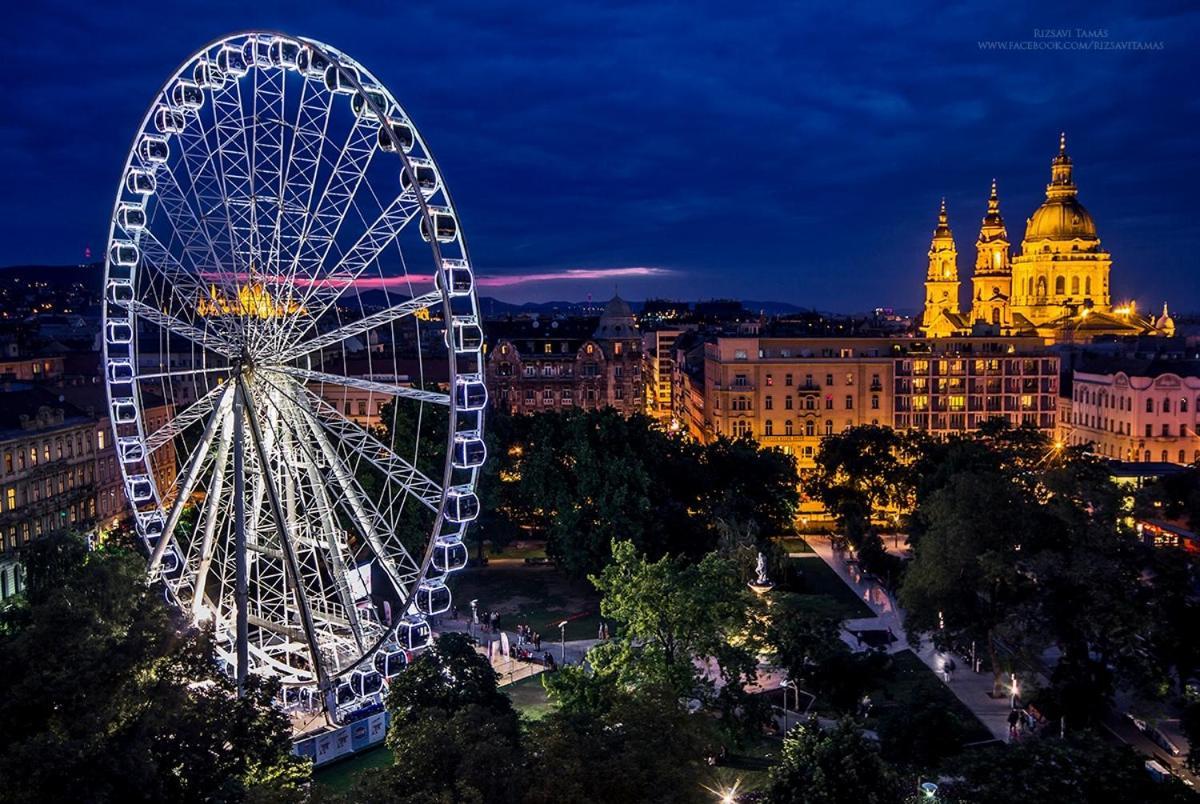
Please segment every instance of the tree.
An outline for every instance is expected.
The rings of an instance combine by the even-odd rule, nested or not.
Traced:
[[[288,719],[271,704],[279,689],[273,682],[252,674],[240,699],[232,681],[218,670],[211,634],[176,621],[163,603],[161,589],[146,584],[144,560],[135,553],[115,546],[89,551],[82,537],[54,533],[26,547],[23,557],[28,580],[25,600],[0,613],[0,722],[0,768],[7,802],[54,800],[223,802],[300,800],[309,777],[310,765],[292,756]]]
[[[703,502],[706,520],[733,523],[752,523],[756,531],[772,535],[791,531],[799,500],[795,457],[780,450],[762,447],[750,437],[731,439],[723,436],[704,446],[702,462]]]
[[[391,683],[386,704],[392,719],[387,742],[395,757],[394,765],[362,774],[348,800],[391,802],[466,801],[502,804],[518,799],[510,782],[521,762],[518,718],[509,698],[497,687],[497,677],[486,658],[477,653],[468,636],[453,633],[443,635]]]
[[[953,781],[946,783],[939,792],[939,797],[949,801],[968,801],[974,804],[1010,804],[1015,801],[1101,802],[1176,802],[1181,803],[1195,801],[1195,796],[1180,782],[1163,783],[1152,780],[1143,767],[1144,760],[1127,747],[1119,747],[1083,731],[1065,741],[1046,739],[1023,742],[962,754],[952,769]]]
[[[891,804],[902,799],[901,784],[894,770],[883,761],[877,748],[867,740],[852,722],[844,720],[828,731],[823,731],[814,719],[793,728],[785,737],[779,764],[771,770],[767,799],[773,804],[841,804],[845,802],[859,802],[863,804]]]

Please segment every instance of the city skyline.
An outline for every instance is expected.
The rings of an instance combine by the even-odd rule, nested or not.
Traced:
[[[604,298],[617,286],[625,297],[675,296],[769,298],[832,311],[920,305],[920,274],[939,199],[945,195],[964,252],[985,210],[990,181],[996,177],[1015,240],[1041,198],[1060,130],[1068,132],[1082,200],[1093,213],[1115,266],[1114,295],[1157,309],[1165,298],[1184,311],[1200,308],[1200,291],[1184,281],[1200,239],[1191,189],[1200,178],[1191,131],[1200,123],[1200,106],[1174,94],[1172,77],[1186,73],[1200,14],[1182,9],[1149,12],[1086,4],[1056,13],[1051,30],[1041,9],[1010,9],[1002,21],[979,5],[958,8],[867,6],[842,19],[827,11],[780,10],[754,19],[707,4],[698,11],[654,4],[591,10],[510,3],[449,16],[418,7],[389,13],[364,8],[324,12],[216,3],[200,19],[158,7],[154,14],[65,2],[61,11],[78,23],[64,30],[52,16],[28,9],[16,12],[25,34],[13,44],[14,88],[42,102],[8,104],[11,113],[0,132],[10,188],[1,208],[8,263],[67,263],[100,251],[124,152],[157,83],[182,54],[227,31],[254,26],[320,36],[354,51],[393,88],[435,148],[455,194],[479,273],[506,282],[496,295],[509,299]],[[1123,50],[996,50],[987,43],[1030,42],[1080,47],[1089,34]],[[89,124],[63,139],[63,111]],[[83,83],[79,77],[103,64],[113,80]]]

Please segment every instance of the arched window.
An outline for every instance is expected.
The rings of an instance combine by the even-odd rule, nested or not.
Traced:
[[[805,410],[815,410],[815,397],[810,396],[805,399]]]
[[[1080,290],[1080,286],[1079,277],[1075,276],[1076,277],[1072,277],[1071,284],[1071,292],[1073,296],[1079,294]]]
[[[1146,398],[1146,413],[1154,413],[1154,404],[1152,398]]]
[[[1065,292],[1065,278],[1061,276],[1057,276],[1055,280],[1055,295],[1063,295]]]
[[[793,435],[793,423],[790,419],[785,421],[785,435],[789,436]]]
[[[991,312],[992,324],[999,327],[1000,321],[1000,312],[999,308],[993,308]]]
[[[805,421],[805,436],[813,436],[815,433],[815,424],[814,420],[810,419]]]
[[[1085,279],[1085,295],[1090,296],[1092,292],[1092,281],[1090,276]]]
[[[764,436],[773,436],[773,421],[769,419],[764,422]]]
[[[1037,295],[1042,297],[1046,296],[1047,292],[1047,282],[1045,277],[1039,277],[1037,281]]]
[[[1162,413],[1169,413],[1171,408],[1170,401],[1169,397],[1165,397],[1162,401]]]
[[[825,435],[833,435],[833,424],[832,420],[825,420]]]
[[[1180,399],[1180,407],[1179,409],[1181,413],[1188,413],[1188,398],[1184,397]]]

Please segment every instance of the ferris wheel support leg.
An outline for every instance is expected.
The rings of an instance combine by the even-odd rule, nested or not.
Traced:
[[[244,422],[245,414],[240,376],[234,401],[234,431],[233,435],[234,471],[235,553],[236,580],[235,585],[236,627],[236,667],[238,696],[242,695],[247,674],[249,654],[248,624],[248,577],[246,533],[244,440]]]
[[[199,558],[191,610],[194,619],[199,614],[204,602],[208,576],[213,556],[215,532],[224,489],[225,475],[232,438],[231,419],[227,418],[224,421],[213,468],[213,483],[207,494],[203,536],[199,552]]]
[[[212,443],[218,423],[226,409],[228,394],[226,390],[218,402],[216,410],[210,418],[185,473],[177,495],[169,512],[162,535],[151,556],[148,569],[151,576],[156,573],[166,549],[170,542],[175,540],[174,533],[187,500],[190,496]]]
[[[294,595],[310,652],[314,675],[323,694],[327,688],[329,681],[321,655],[311,609],[304,586],[294,545],[286,527],[287,520],[278,494],[271,467],[256,416],[252,415],[248,419],[250,434],[259,462],[259,468],[270,504],[277,532],[287,565],[287,581]],[[243,404],[253,408],[245,379],[239,375],[237,380],[239,393]],[[239,557],[244,563],[244,542]],[[243,578],[239,573],[239,588]]]

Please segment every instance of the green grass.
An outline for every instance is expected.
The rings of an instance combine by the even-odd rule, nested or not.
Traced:
[[[358,774],[368,769],[385,767],[393,763],[393,754],[385,745],[380,746],[315,770],[313,774],[314,786],[326,789],[336,793],[344,793],[350,790]]]
[[[917,655],[910,650],[893,654],[894,669],[882,686],[871,692],[875,707],[896,706],[902,709],[927,696],[952,713],[966,726],[967,732],[963,742],[989,740],[993,735]]]
[[[790,566],[803,574],[794,585],[794,590],[802,597],[826,597],[828,602],[814,603],[814,607],[829,615],[842,619],[851,619],[877,616],[875,612],[843,581],[841,577],[820,558],[792,559]]]
[[[517,540],[508,544],[502,549],[495,549],[490,542],[485,542],[485,551],[488,559],[511,559],[546,558],[545,542],[540,540]]]
[[[511,631],[519,624],[527,624],[542,634],[543,650],[557,642],[561,636],[557,624],[567,619],[566,640],[595,639],[599,623],[599,596],[587,580],[573,581],[552,565],[533,566],[517,563],[469,568],[451,577],[450,584],[454,599],[462,612],[469,612],[469,600],[478,599],[479,610],[500,611],[502,628]]]
[[[814,552],[812,548],[804,538],[800,536],[782,536],[774,538],[787,553],[810,553]]]
[[[542,676],[540,674],[526,678],[501,688],[510,698],[515,709],[525,718],[529,720],[540,720],[555,708],[555,704],[550,701],[542,684]]]

